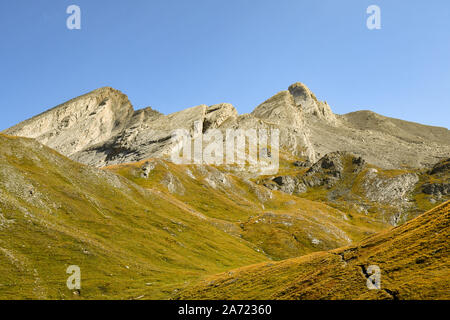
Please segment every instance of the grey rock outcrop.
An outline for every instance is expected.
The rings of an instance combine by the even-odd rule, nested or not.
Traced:
[[[279,187],[278,191],[279,190],[285,193],[289,194],[293,194],[296,190],[299,181],[296,177],[290,176],[280,176],[273,179],[273,180]]]
[[[243,181],[262,204],[273,198],[273,193],[268,189],[263,186],[258,185],[255,183],[249,180],[243,179]]]
[[[347,154],[344,152],[334,152],[328,154],[323,157],[317,162],[307,171],[307,175],[311,175],[319,172],[326,173],[339,179],[344,168],[343,161],[342,157]]]
[[[168,171],[161,182],[161,183],[166,186],[169,192],[173,194],[184,195],[185,191],[185,188],[178,178]]]
[[[408,193],[412,191],[419,179],[417,175],[413,173],[408,173],[399,175],[392,177],[385,177],[379,176],[377,172],[373,171],[368,171],[364,180],[363,185],[366,197],[372,201],[380,203],[384,203],[392,205],[397,202],[398,203],[406,202],[407,200]]]
[[[121,132],[133,116],[133,108],[127,97],[119,91],[108,87],[99,89],[87,94],[71,100],[6,130],[4,134],[34,138],[40,142],[52,148],[69,157],[92,145],[105,142],[111,137]]]
[[[293,164],[295,167],[306,168],[310,167],[311,166],[311,162],[308,160],[306,161],[294,161]]]
[[[430,171],[431,176],[432,175],[441,174],[450,174],[450,158],[447,159],[439,161],[437,164],[436,163]]]
[[[432,182],[426,183],[422,186],[422,192],[429,195],[432,195],[434,198],[439,199],[443,198],[443,196],[450,196],[450,158],[444,159],[435,164],[428,172],[432,177]]]
[[[435,196],[435,197],[439,198],[444,195],[449,195],[450,193],[450,183],[430,183],[423,185],[423,193]]]
[[[298,107],[306,114],[312,115],[329,123],[335,125],[337,124],[337,119],[327,102],[319,101],[316,97],[306,85],[300,82],[293,84],[288,89],[294,99],[296,106]]]
[[[328,104],[317,99],[310,89],[301,83],[295,83],[286,90],[280,92],[259,105],[249,114],[238,115],[236,109],[230,104],[224,103],[211,106],[200,105],[167,115],[162,114],[150,108],[135,111],[126,95],[111,88],[101,88],[60,105],[4,131],[5,134],[35,138],[38,141],[79,162],[99,167],[154,158],[168,158],[176,144],[172,136],[174,129],[185,129],[192,134],[196,129],[204,133],[209,129],[278,129],[280,133],[280,147],[284,156],[301,157],[313,163],[325,155],[337,150],[349,152],[364,158],[367,162],[387,169],[407,166],[416,168],[429,166],[450,154],[450,133],[447,129],[427,126],[381,116],[368,111],[363,111],[342,115],[335,115]],[[248,172],[258,172],[258,168],[247,168]]]
[[[333,152],[326,155],[315,163],[303,174],[297,176],[287,175],[274,177],[271,181],[275,183],[266,183],[265,186],[273,190],[278,190],[288,194],[300,194],[306,192],[309,188],[323,186],[330,188],[342,179],[346,169],[352,173],[359,173],[365,166],[365,161],[361,158],[346,152]]]
[[[371,201],[375,203],[388,205],[391,209],[392,215],[391,213],[386,221],[395,226],[396,226],[405,218],[404,214],[409,207],[413,206],[410,202],[411,194],[419,180],[418,174],[412,173],[401,174],[393,177],[387,177],[381,176],[374,170],[369,170],[366,175],[362,184],[365,196]]]
[[[450,155],[450,131],[445,128],[433,127],[382,116],[370,111],[358,111],[349,114],[341,115],[336,115],[339,121],[337,125],[332,125],[325,121],[321,121],[313,117],[309,117],[310,140],[316,153],[320,156],[336,150],[351,152],[364,158],[367,162],[386,169],[397,169],[403,167],[420,168],[432,166],[439,160]]]
[[[315,161],[315,155],[313,147],[310,141],[310,132],[304,118],[302,111],[296,105],[293,96],[287,91],[282,91],[261,104],[249,115],[247,115],[237,120],[241,120],[238,126],[246,128],[275,128],[280,130],[280,147],[294,155],[307,157],[310,161]]]
[[[345,166],[347,165],[352,173],[358,173],[365,167],[365,160],[352,154],[347,152],[338,151],[336,152],[332,152],[324,156],[318,161],[310,167],[303,177],[303,183],[309,187],[313,187],[326,185],[330,187],[343,178]]]

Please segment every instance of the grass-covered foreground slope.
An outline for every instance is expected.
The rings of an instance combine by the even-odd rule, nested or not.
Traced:
[[[148,162],[119,166],[102,170],[77,163],[30,139],[0,135],[0,299],[88,299],[171,298],[175,289],[206,276],[256,263],[293,257],[312,252],[332,249],[346,245],[384,227],[364,217],[349,218],[343,213],[326,205],[276,192],[229,174],[225,174],[213,167],[179,166],[157,160],[154,167]],[[71,265],[77,265],[81,268],[82,280],[81,292],[75,294],[66,287],[66,268]]]
[[[106,169],[119,174],[147,189],[164,195],[171,201],[203,216],[220,228],[249,242],[260,252],[264,253],[270,259],[277,260],[295,257],[312,252],[332,249],[347,245],[385,228],[384,224],[362,214],[350,215],[319,202],[304,199],[278,191],[273,191],[229,172],[226,168],[203,165],[178,165],[159,159],[150,159],[140,162],[107,167]]]
[[[189,165],[184,166],[157,159],[99,169],[76,163],[31,139],[0,135],[0,299],[166,299],[180,296],[190,298],[353,298],[357,291],[345,289],[363,279],[362,265],[379,264],[386,276],[382,278],[387,290],[361,293],[360,298],[393,297],[408,298],[442,296],[436,283],[446,283],[448,266],[443,266],[448,250],[441,237],[448,237],[448,205],[440,209],[440,225],[431,223],[436,211],[426,214],[404,226],[371,238],[354,247],[348,246],[386,228],[385,224],[366,214],[344,212],[330,206],[259,185],[222,167]],[[66,282],[69,276],[66,271],[71,264],[81,267],[81,292],[67,289]],[[402,265],[411,258],[422,269],[415,275],[415,264]],[[411,226],[423,225],[425,229],[418,228],[419,232],[410,232]],[[419,278],[425,290],[417,289]],[[397,242],[399,229],[405,234]],[[402,288],[411,282],[412,290]],[[365,282],[355,287],[364,290]],[[437,294],[431,296],[431,287]],[[324,252],[344,246],[336,251]],[[413,234],[415,243],[409,241]]]
[[[450,261],[448,241],[450,234],[450,201],[443,204],[419,216],[403,225],[370,237],[355,245],[327,252],[319,252],[304,256],[279,262],[263,263],[238,269],[210,277],[184,288],[177,297],[191,299],[450,299]],[[367,270],[370,265],[377,265],[381,270],[381,290],[369,290],[366,284],[368,274]]]
[[[109,172],[76,163],[30,139],[11,137],[0,134],[0,299],[67,299],[80,297],[66,288],[66,270],[69,265],[78,265],[81,269],[82,279],[81,298],[142,298],[151,299],[168,297],[172,294],[174,286],[200,276],[267,260],[266,256],[256,251],[247,241],[222,231],[204,218],[170,201],[158,192],[145,189],[124,178]]]

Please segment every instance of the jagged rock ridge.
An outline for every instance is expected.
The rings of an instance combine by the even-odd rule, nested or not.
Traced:
[[[98,167],[142,160],[148,158],[167,158],[174,146],[172,132],[176,129],[187,129],[192,133],[195,129],[195,123],[199,123],[203,132],[209,129],[271,129],[276,128],[280,130],[280,147],[289,154],[313,162],[330,152],[339,151],[347,151],[363,157],[366,161],[384,168],[423,167],[431,165],[450,154],[450,133],[448,129],[426,126],[381,116],[371,112],[364,111],[341,115],[333,114],[328,103],[319,101],[309,88],[301,83],[295,83],[286,90],[278,93],[258,106],[249,114],[239,115],[231,104],[224,103],[211,106],[201,105],[167,115],[162,114],[150,108],[135,111],[126,95],[111,88],[102,88],[69,101],[4,131],[7,134],[34,138],[77,161]]]

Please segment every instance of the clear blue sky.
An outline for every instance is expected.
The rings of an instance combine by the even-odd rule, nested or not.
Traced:
[[[305,1],[299,0],[134,0],[130,1],[78,0],[16,0],[0,2],[1,65],[0,90],[0,129],[4,129],[69,99],[103,86],[111,86],[126,93],[136,109],[151,106],[166,114],[199,104],[232,103],[240,113],[250,112],[258,104],[297,81],[306,83],[320,99],[328,101],[335,113],[344,113],[367,108],[380,114],[450,128],[450,0],[388,0]],[[82,12],[82,30],[66,29],[66,8],[72,4],[80,5]],[[366,26],[366,8],[373,3],[381,7],[382,30],[368,30]]]

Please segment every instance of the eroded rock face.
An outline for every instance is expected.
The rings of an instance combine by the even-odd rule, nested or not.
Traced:
[[[213,105],[209,107],[205,110],[205,115],[202,126],[203,126],[203,132],[205,132],[209,129],[217,129],[222,126],[223,122],[236,120],[238,116],[237,110],[230,104],[226,103],[221,104]]]
[[[279,186],[279,190],[283,192],[288,194],[292,194],[296,191],[299,181],[296,177],[290,176],[280,176],[273,179],[273,181]]]
[[[283,175],[263,179],[260,183],[272,190],[277,190],[289,194],[295,194],[301,197],[318,196],[324,201],[331,204],[345,207],[352,206],[360,213],[368,214],[368,210],[379,213],[378,218],[387,223],[397,225],[408,217],[404,214],[414,206],[413,200],[419,181],[419,174],[425,174],[420,170],[416,170],[417,174],[406,170],[378,170],[368,163],[362,158],[348,152],[339,151],[330,153],[324,156],[307,170],[299,169],[299,174]],[[438,199],[443,198],[448,190],[449,185],[436,183],[424,186],[423,192],[434,195]]]
[[[337,125],[333,125],[316,117],[309,117],[308,126],[311,132],[310,139],[316,153],[320,156],[336,150],[351,152],[362,157],[369,163],[384,169],[398,169],[406,166],[412,168],[427,168],[434,165],[440,159],[449,157],[450,151],[450,131],[445,128],[428,126],[383,116],[370,111],[358,111],[343,115],[335,115],[338,119]]]
[[[255,108],[255,109],[251,114],[258,119],[262,119],[275,124],[288,126],[299,127],[304,126],[301,110],[296,107],[294,99],[292,95],[287,91],[282,91],[261,104]]]
[[[319,101],[306,85],[299,83],[292,84],[288,89],[292,96],[295,102],[296,106],[300,108],[305,114],[309,114],[324,120],[332,124],[336,124],[337,120],[330,107],[327,102]]]
[[[419,177],[413,173],[408,173],[399,175],[392,177],[387,177],[379,176],[378,173],[372,171],[367,173],[363,185],[367,198],[375,202],[392,204],[395,202],[402,202],[407,201],[407,196],[409,192],[413,190],[414,187],[419,180]]]
[[[435,197],[439,198],[444,195],[449,195],[450,193],[450,183],[428,183],[423,186],[423,193],[435,196]]]
[[[79,152],[70,158],[80,162],[100,167],[107,165],[117,164],[129,162],[134,162],[149,158],[167,158],[171,151],[174,145],[172,134],[175,129],[185,129],[189,132],[194,132],[194,123],[198,121],[202,124],[207,106],[202,105],[191,108],[182,111],[167,115],[156,114],[152,112],[141,115],[132,119],[122,131],[105,142],[96,144]]]
[[[307,171],[307,175],[311,175],[315,173],[321,172],[329,174],[336,177],[340,177],[343,170],[344,169],[342,157],[347,154],[344,152],[334,152],[329,154],[328,154],[323,157],[317,162]]]
[[[327,154],[310,167],[303,178],[303,182],[306,186],[311,187],[326,185],[330,187],[343,178],[344,170],[346,166],[348,167],[350,172],[354,173],[358,173],[365,167],[365,160],[352,154],[347,152],[338,151]]]
[[[185,189],[183,185],[178,178],[171,173],[167,172],[161,183],[166,186],[169,192],[173,194],[184,195],[185,191]]]
[[[111,88],[102,88],[69,101],[4,131],[7,134],[34,138],[76,161],[98,167],[129,162],[134,162],[150,158],[170,158],[174,145],[173,132],[177,129],[185,129],[192,134],[196,129],[204,133],[209,129],[253,129],[280,130],[280,148],[285,154],[303,158],[313,163],[324,155],[337,150],[346,151],[363,157],[370,163],[383,168],[394,169],[404,165],[416,168],[428,166],[435,163],[437,158],[441,158],[450,154],[450,133],[447,129],[431,127],[385,117],[366,111],[356,112],[342,116],[334,115],[326,102],[319,101],[311,91],[303,83],[294,83],[288,90],[280,92],[262,103],[250,114],[239,115],[231,104],[224,103],[211,106],[200,105],[167,115],[162,114],[150,108],[135,111],[125,94]],[[245,168],[249,173],[261,174],[259,168]]]
[[[110,88],[102,88],[69,101],[21,123],[5,131],[5,134],[34,138],[40,142],[54,149],[67,156],[71,156],[90,146],[107,141],[110,137],[115,135],[122,131],[133,116],[133,108],[126,95],[117,90]]]
[[[296,105],[293,96],[287,91],[282,91],[261,104],[248,116],[244,116],[245,118],[241,120],[240,127],[248,128],[257,127],[275,128],[280,130],[280,147],[296,156],[303,156],[312,161],[316,160],[313,146],[310,141],[310,132],[304,118],[302,111]]]
[[[450,159],[443,159],[434,165],[432,169],[428,172],[433,178],[434,182],[427,183],[422,186],[422,192],[426,194],[431,195],[437,199],[440,199],[444,196],[450,195]]]
[[[430,172],[431,175],[441,174],[448,173],[450,174],[450,158],[447,159],[443,160],[442,160],[435,164]]]
[[[275,183],[266,183],[265,186],[273,190],[278,190],[290,194],[301,194],[306,192],[310,188],[324,186],[330,188],[343,179],[345,170],[353,174],[357,174],[362,171],[366,163],[362,158],[346,152],[333,152],[323,157],[309,168],[306,173],[295,176],[293,175],[287,175],[274,177],[271,181]]]
[[[190,108],[168,115],[164,115],[150,108],[134,111],[127,97],[118,91],[110,88],[102,88],[56,107],[40,115],[19,124],[5,131],[6,134],[31,137],[51,147],[65,155],[77,161],[94,166],[101,167],[108,165],[139,161],[148,158],[167,158],[171,153],[174,143],[172,136],[173,131],[177,129],[185,129],[192,134],[195,129],[195,124],[199,124],[202,131],[219,127],[227,121],[231,121],[237,119],[237,112],[231,104],[222,104],[211,106],[202,105]]]

